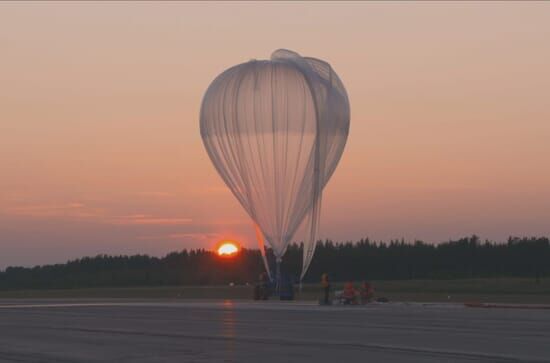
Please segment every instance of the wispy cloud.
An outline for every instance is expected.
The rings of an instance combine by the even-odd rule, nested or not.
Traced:
[[[134,214],[136,215],[131,215],[115,217],[111,219],[110,223],[117,225],[180,225],[189,224],[193,221],[191,218],[169,217],[157,217],[149,215],[141,214]]]
[[[18,202],[24,200],[27,195],[27,194],[21,191],[13,190],[1,190],[0,193],[0,201],[5,202]]]
[[[0,206],[0,215],[10,216],[19,219],[41,219],[76,220],[107,225],[128,226],[128,228],[135,226],[165,227],[174,226],[192,226],[198,229],[207,230],[219,229],[221,227],[233,228],[239,226],[251,224],[250,220],[243,218],[207,218],[203,216],[191,217],[165,213],[159,214],[142,212],[123,214],[124,210],[112,211],[109,205],[99,205],[77,200],[68,202],[28,203],[6,203]],[[169,239],[187,238],[192,239],[206,239],[216,237],[203,234],[180,233],[180,234],[168,236]]]
[[[234,218],[230,219],[229,218],[225,219],[203,220],[200,222],[195,223],[195,225],[200,226],[233,226],[250,225],[252,224],[251,220],[247,219],[240,219]]]
[[[144,197],[159,198],[165,198],[172,197],[175,195],[174,194],[166,192],[156,191],[150,191],[146,192],[140,192],[134,193],[138,196]]]
[[[218,233],[172,233],[172,234],[140,236],[138,239],[145,240],[183,240],[188,239],[198,241],[209,241],[216,240],[222,238],[222,235]]]
[[[72,218],[98,218],[103,216],[104,211],[99,208],[89,207],[82,203],[78,202],[69,202],[71,203],[57,204],[41,204],[17,206],[10,207],[3,209],[4,214],[15,215],[15,216],[37,218],[53,218],[57,217]]]
[[[147,214],[136,214],[117,216],[110,213],[102,208],[92,207],[80,202],[71,202],[67,203],[56,203],[23,205],[19,205],[6,207],[0,210],[1,214],[24,218],[36,218],[45,219],[54,218],[77,219],[89,219],[98,223],[116,225],[149,225],[154,226],[187,225],[193,222],[192,218],[156,216]]]

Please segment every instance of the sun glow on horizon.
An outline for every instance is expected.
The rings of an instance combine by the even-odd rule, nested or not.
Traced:
[[[216,250],[219,256],[223,256],[225,257],[232,256],[239,252],[240,248],[238,244],[236,242],[230,241],[222,241],[218,246]]]

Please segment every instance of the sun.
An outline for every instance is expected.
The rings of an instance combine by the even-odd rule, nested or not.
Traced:
[[[218,255],[224,257],[229,257],[234,255],[238,253],[240,249],[240,247],[238,243],[233,241],[223,241],[218,244],[218,246],[216,249]]]

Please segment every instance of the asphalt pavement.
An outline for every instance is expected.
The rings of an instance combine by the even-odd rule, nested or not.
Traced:
[[[468,308],[458,304],[387,303],[362,306],[320,306],[306,302],[190,301],[131,300],[6,300],[0,300],[0,361],[5,362],[296,362],[463,362],[550,361],[550,311],[537,309]]]

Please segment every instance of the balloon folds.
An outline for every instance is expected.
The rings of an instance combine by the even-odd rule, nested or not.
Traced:
[[[221,73],[210,85],[203,98],[200,115],[200,128],[203,141],[208,154],[219,174],[254,222],[258,239],[266,267],[269,273],[264,250],[264,239],[275,253],[278,265],[298,228],[305,222],[306,231],[301,279],[307,271],[315,250],[317,229],[319,225],[322,191],[333,173],[342,155],[349,131],[350,110],[347,93],[341,81],[329,64],[321,60],[300,55],[288,50],[276,50],[269,60],[254,60],[234,66]]]

